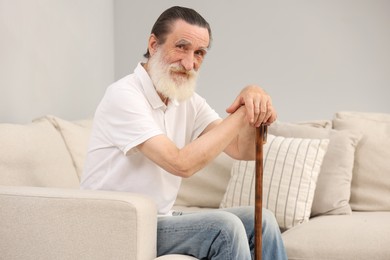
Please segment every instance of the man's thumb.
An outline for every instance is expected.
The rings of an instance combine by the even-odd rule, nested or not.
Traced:
[[[233,113],[242,105],[240,99],[240,97],[237,97],[234,101],[226,110],[227,113]]]

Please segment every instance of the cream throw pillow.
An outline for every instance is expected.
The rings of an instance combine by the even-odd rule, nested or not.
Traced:
[[[267,142],[263,147],[264,159],[263,194],[263,206],[273,212],[281,229],[287,229],[309,220],[316,183],[324,155],[325,155],[329,140],[327,139],[310,139],[277,137],[269,134]],[[255,161],[235,161],[231,172],[232,176],[225,195],[220,205],[222,208],[249,205],[254,205],[255,185]]]
[[[318,179],[313,202],[311,216],[323,215],[324,214],[328,215],[351,214],[352,212],[349,202],[351,191],[351,185],[355,151],[361,137],[360,131],[344,130],[335,130],[328,128],[323,128],[313,127],[313,124],[300,125],[291,123],[275,122],[269,127],[268,132],[274,135],[287,137],[302,138],[330,139],[326,154],[323,161]]]
[[[340,130],[358,129],[364,134],[357,147],[356,151],[352,182],[350,204],[353,210],[362,211],[390,211],[390,118],[390,114],[353,112],[340,112],[335,115],[333,122],[334,128]]]

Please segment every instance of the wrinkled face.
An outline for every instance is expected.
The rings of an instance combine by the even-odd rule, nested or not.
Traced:
[[[192,95],[194,91],[196,83],[197,73],[201,65],[206,54],[209,43],[209,37],[208,30],[199,26],[191,25],[181,20],[179,20],[174,23],[171,33],[167,35],[165,43],[160,45],[153,34],[149,40],[149,51],[151,55],[147,64],[148,71],[157,90],[161,94],[166,97],[180,101],[184,100]]]

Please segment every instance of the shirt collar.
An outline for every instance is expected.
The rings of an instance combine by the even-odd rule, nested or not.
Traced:
[[[138,77],[140,80],[146,97],[151,106],[155,109],[159,108],[165,105],[161,100],[155,89],[152,81],[149,75],[141,63],[139,63],[134,71],[134,72]]]
[[[137,66],[133,72],[137,75],[140,80],[145,93],[145,95],[148,101],[153,108],[154,109],[162,108],[166,108],[166,105],[162,101],[155,88],[151,79],[149,75],[140,62]],[[179,102],[176,100],[170,100],[175,106],[179,106]]]

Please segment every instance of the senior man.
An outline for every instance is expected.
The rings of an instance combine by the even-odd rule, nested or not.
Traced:
[[[193,256],[199,259],[244,260],[254,258],[254,207],[240,207],[228,209],[186,214],[179,213],[173,214],[172,210],[182,178],[190,177],[209,163],[222,151],[234,158],[249,160],[254,159],[254,129],[262,123],[271,124],[276,118],[276,114],[272,106],[271,99],[260,87],[252,85],[244,88],[227,110],[229,114],[223,121],[201,96],[195,93],[197,74],[211,42],[211,29],[206,20],[194,10],[188,8],[175,6],[168,9],[160,15],[153,27],[148,42],[145,62],[140,62],[133,73],[112,84],[107,90],[96,111],[85,167],[80,188],[133,192],[143,194],[153,199],[158,210],[157,255],[174,254],[184,254]],[[287,259],[278,226],[274,217],[269,211],[263,210],[263,259]]]

